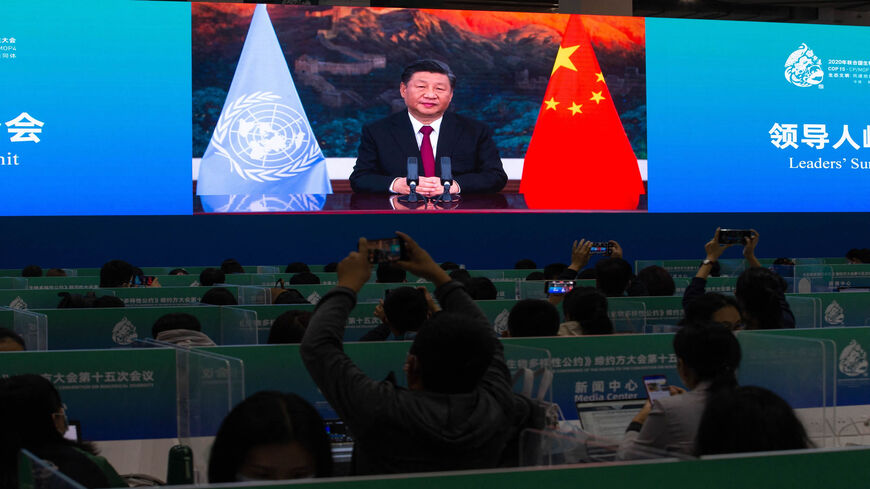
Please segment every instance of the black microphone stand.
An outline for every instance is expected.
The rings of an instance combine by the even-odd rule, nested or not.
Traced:
[[[444,188],[443,194],[430,198],[437,207],[447,209],[452,209],[458,207],[460,202],[461,198],[458,194],[451,194],[450,189],[452,184],[452,180],[442,180],[442,185]]]
[[[426,198],[415,191],[418,184],[418,178],[417,157],[407,157],[407,171],[406,182],[410,190],[408,195],[400,195],[397,201],[411,208],[416,208],[426,204],[427,200]]]

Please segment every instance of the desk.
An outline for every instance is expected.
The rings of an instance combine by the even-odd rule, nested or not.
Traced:
[[[346,211],[353,212],[357,211],[416,212],[500,211],[527,210],[522,194],[475,194],[461,195],[457,202],[443,204],[432,201],[416,206],[401,203],[398,195],[353,193],[349,194],[332,194],[327,196],[323,211]]]
[[[296,214],[381,213],[432,213],[451,212],[455,213],[474,212],[529,212],[522,194],[475,194],[461,195],[458,202],[447,204],[429,203],[413,208],[398,202],[398,195],[382,194],[335,193],[324,195],[241,195],[219,196],[194,196],[194,214],[227,214],[292,213]]]

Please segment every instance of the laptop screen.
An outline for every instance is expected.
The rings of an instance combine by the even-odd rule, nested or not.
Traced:
[[[587,433],[598,437],[616,440],[621,439],[631,421],[644,405],[647,399],[636,399],[632,400],[585,402],[577,402],[576,406],[581,429]]]

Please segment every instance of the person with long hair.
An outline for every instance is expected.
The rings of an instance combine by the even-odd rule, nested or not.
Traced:
[[[25,449],[56,466],[59,471],[84,486],[90,488],[127,487],[126,483],[103,457],[99,457],[94,446],[89,443],[79,443],[65,439],[63,435],[68,429],[67,410],[58,392],[49,380],[35,374],[23,374],[0,380],[0,416],[5,422],[0,443],[0,487],[17,487],[17,461],[20,450]]]
[[[719,323],[706,322],[683,326],[674,336],[673,347],[677,360],[677,370],[686,390],[670,385],[671,396],[659,399],[652,403],[647,402],[628,427],[619,449],[619,455],[623,458],[645,458],[651,452],[658,451],[679,452],[692,455],[698,425],[708,397],[721,391],[734,389],[737,385],[736,371],[741,359],[740,345],[731,331]]]
[[[332,457],[329,439],[322,419],[313,406],[296,394],[273,391],[263,391],[254,394],[237,405],[223,421],[217,433],[210,454],[208,469],[209,483],[296,479],[319,477],[329,477],[332,473]]]
[[[769,269],[757,267],[753,267],[744,271],[738,278],[735,289],[735,296],[739,304],[745,328],[749,330],[795,328],[795,318],[784,295],[787,285],[784,279]]]
[[[715,316],[711,311],[709,319],[732,323],[736,329],[778,329],[795,327],[795,318],[784,294],[787,288],[785,280],[771,270],[763,268],[755,253],[760,236],[757,231],[751,230],[751,237],[745,237],[743,244],[743,255],[749,267],[738,278],[735,289],[738,308],[723,305],[715,311]],[[706,259],[702,263],[695,276],[685,290],[682,303],[685,310],[686,322],[695,320],[698,313],[712,306],[716,299],[705,293],[706,282],[713,269],[718,266],[718,261],[725,250],[735,244],[724,244],[719,242],[720,231],[718,227],[713,238],[705,244]],[[739,321],[735,321],[737,312],[741,317]]]
[[[806,449],[814,446],[810,440],[803,425],[787,402],[776,394],[765,388],[754,386],[742,386],[732,390],[727,390],[710,397],[700,420],[695,446],[695,455],[704,455]]]

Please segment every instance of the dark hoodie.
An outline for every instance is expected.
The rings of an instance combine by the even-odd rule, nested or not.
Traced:
[[[320,299],[300,347],[301,356],[311,376],[329,403],[347,424],[354,438],[354,472],[359,475],[372,474],[488,468],[497,466],[509,435],[514,401],[502,346],[498,343],[490,365],[476,389],[467,394],[444,394],[404,389],[386,381],[378,382],[365,375],[342,350],[342,340],[348,316],[356,301],[353,290],[337,287]],[[493,331],[486,318],[458,282],[450,282],[436,289],[436,296],[445,311],[477,317],[480,327]]]

